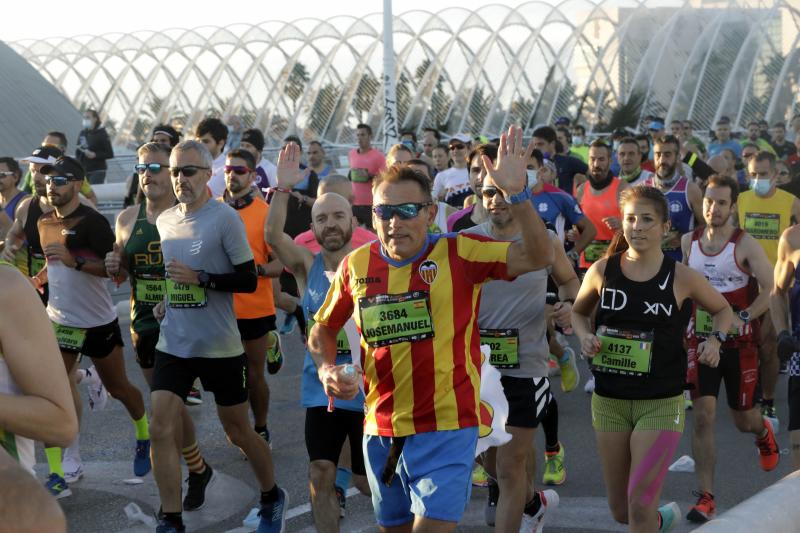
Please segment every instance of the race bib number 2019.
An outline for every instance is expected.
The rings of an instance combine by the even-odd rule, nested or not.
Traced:
[[[359,303],[362,335],[369,345],[375,347],[380,347],[403,342],[414,342],[433,337],[434,333],[430,309],[429,293],[425,291],[412,291],[404,294],[384,294],[360,298]]]
[[[759,213],[745,212],[745,220],[744,229],[754,237],[759,240],[778,240],[780,236],[780,215],[776,213]]]

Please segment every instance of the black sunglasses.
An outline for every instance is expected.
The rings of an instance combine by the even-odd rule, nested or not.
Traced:
[[[190,165],[181,167],[170,167],[170,172],[172,177],[178,177],[182,173],[186,177],[192,177],[196,175],[200,169],[209,169],[209,167]]]
[[[148,170],[153,174],[157,174],[163,169],[168,167],[158,163],[153,163],[145,164],[141,163],[134,166],[135,171],[139,174],[144,174]]]
[[[493,198],[497,195],[504,199],[504,193],[495,187],[489,186],[481,187],[480,192],[483,197],[488,198]]]
[[[395,205],[389,205],[383,204],[375,205],[372,209],[374,214],[380,219],[386,221],[390,220],[396,215],[402,220],[412,219],[418,216],[422,208],[432,205],[432,202],[427,202],[423,203],[407,203]]]
[[[462,144],[453,144],[449,145],[449,147],[450,150],[460,150],[466,148],[466,145]]]
[[[239,175],[243,175],[247,174],[251,172],[250,168],[246,166],[236,165],[226,165],[224,168],[225,173],[233,173]]]
[[[70,177],[66,176],[49,176],[49,175],[45,177],[46,184],[47,182],[55,186],[62,186],[66,185],[70,181],[75,181],[70,179]]]

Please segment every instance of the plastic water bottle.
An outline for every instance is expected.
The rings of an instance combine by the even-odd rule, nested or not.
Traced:
[[[342,376],[351,382],[355,382],[357,379],[357,372],[353,364],[346,364],[341,371]]]
[[[138,521],[151,528],[157,525],[154,518],[144,513],[140,507],[135,503],[132,502],[124,507],[124,511],[127,518],[132,521]]]

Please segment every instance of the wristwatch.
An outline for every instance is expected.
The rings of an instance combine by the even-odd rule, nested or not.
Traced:
[[[203,288],[207,288],[210,278],[209,274],[206,272],[202,270],[198,272],[198,285]]]
[[[738,317],[746,324],[751,320],[751,316],[749,312],[747,310],[743,309],[738,312]]]
[[[80,272],[86,263],[86,259],[84,257],[78,256],[74,258],[75,262],[74,269]]]
[[[708,336],[713,337],[714,337],[721,343],[719,344],[723,344],[726,342],[727,338],[727,334],[723,332],[719,331],[712,331],[710,335]]]

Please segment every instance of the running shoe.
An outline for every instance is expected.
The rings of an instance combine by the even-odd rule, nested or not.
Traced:
[[[550,354],[548,358],[548,376],[550,377],[559,376],[561,372],[558,362],[557,357],[551,354]]]
[[[761,413],[764,418],[768,419],[771,424],[773,433],[776,435],[779,433],[780,424],[777,415],[776,409],[774,405],[770,406],[763,404],[761,406]]]
[[[570,392],[575,389],[580,381],[580,373],[576,363],[576,358],[573,349],[568,347],[564,349],[564,355],[568,358],[563,362],[559,362],[561,374],[561,388],[563,392]]]
[[[134,461],[134,474],[138,477],[143,477],[151,470],[150,449],[150,439],[146,440],[137,440]]]
[[[488,482],[488,498],[486,506],[484,510],[484,514],[486,525],[493,527],[495,526],[497,505],[499,498],[499,486],[496,481],[490,479]]]
[[[283,324],[279,331],[280,335],[288,335],[293,332],[297,322],[296,318],[294,314],[290,314],[286,313]]]
[[[704,491],[701,492],[693,491],[694,495],[698,496],[697,503],[691,507],[686,517],[689,521],[696,523],[703,523],[713,519],[716,513],[716,505],[712,494]]]
[[[67,457],[65,453],[62,463],[62,468],[64,472],[64,479],[69,485],[80,480],[84,473],[83,463],[71,457]]]
[[[478,487],[487,487],[489,478],[488,474],[482,465],[476,463],[473,469],[472,476],[472,485]]]
[[[767,430],[767,435],[762,438],[756,438],[755,442],[759,455],[759,461],[761,469],[765,471],[770,471],[775,469],[779,462],[780,452],[775,437],[769,417],[764,419],[764,424]]]
[[[337,499],[339,506],[339,514],[341,520],[345,517],[346,505],[346,493],[341,487],[335,486],[335,490]]]
[[[263,430],[265,431],[257,431],[258,435],[263,438],[268,445],[270,449],[272,449],[270,433],[268,429]]]
[[[185,533],[185,526],[179,528],[169,522],[165,519],[161,519],[156,529],[156,533]]]
[[[213,478],[214,470],[205,462],[205,470],[199,474],[190,472],[186,480],[187,484],[186,494],[183,501],[183,509],[187,511],[194,511],[203,507],[205,500],[205,492],[207,487]]]
[[[192,386],[192,387],[184,403],[189,406],[199,405],[203,403],[201,392],[198,387]]]
[[[266,356],[267,360],[267,369],[269,374],[274,375],[282,368],[283,362],[283,357],[280,336],[273,331],[269,331],[268,334],[274,338],[274,343],[272,347],[268,348]]]
[[[590,376],[590,377],[585,384],[584,389],[586,393],[590,394],[594,392],[595,385],[595,381],[594,376]]]
[[[72,492],[64,478],[56,473],[51,473],[45,485],[48,490],[54,498],[59,499],[66,497],[71,496]]]
[[[545,464],[543,476],[543,484],[550,485],[560,485],[564,483],[566,476],[566,471],[564,465],[564,454],[565,450],[563,444],[559,443],[559,450],[556,452],[549,452],[545,451]]]
[[[559,495],[553,490],[550,489],[538,492],[541,504],[535,515],[531,515],[526,512],[523,512],[520,530],[520,533],[541,533],[548,517],[552,517],[559,504]]]
[[[79,377],[79,383],[84,383],[87,387],[89,407],[91,411],[98,411],[104,408],[108,401],[109,395],[100,378],[94,366],[84,370]]]
[[[285,517],[288,505],[288,494],[285,489],[279,487],[279,496],[277,501],[269,504],[262,504],[261,509],[259,512],[260,522],[256,533],[279,533],[283,531],[285,526]]]
[[[661,518],[661,524],[659,528],[659,533],[665,533],[670,531],[680,522],[681,516],[681,512],[679,507],[676,502],[671,502],[663,506],[659,507],[658,512]]]

